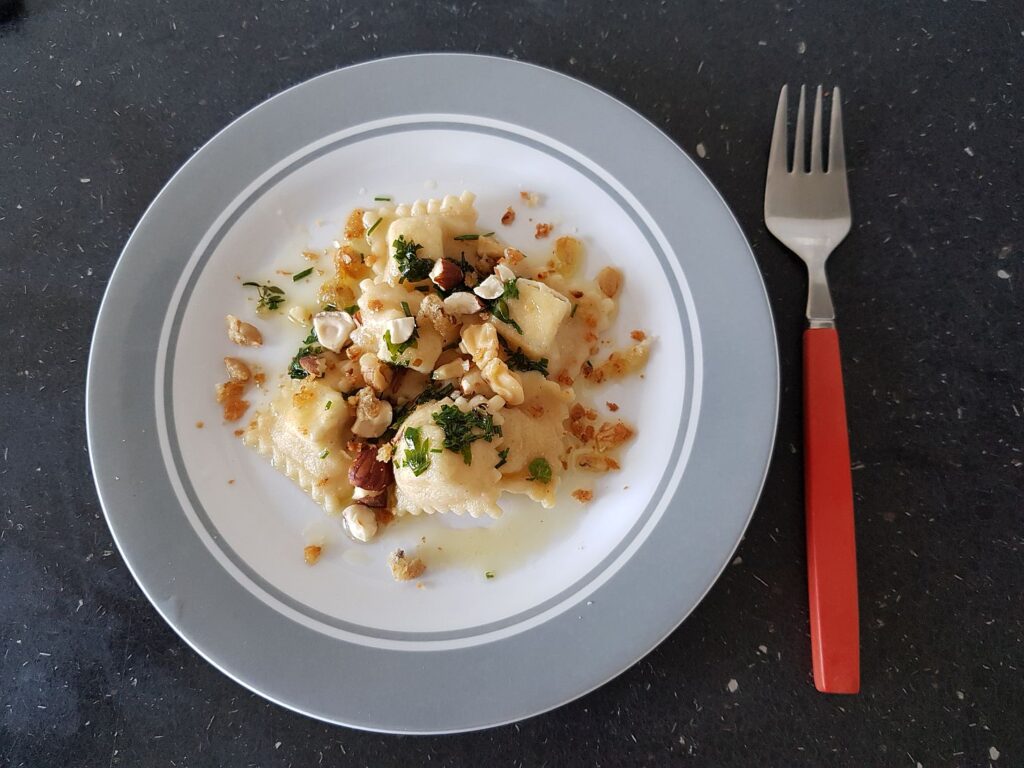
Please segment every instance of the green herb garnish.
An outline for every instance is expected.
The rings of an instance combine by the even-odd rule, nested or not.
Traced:
[[[421,392],[417,397],[396,408],[393,414],[391,429],[397,430],[412,411],[421,404],[432,401],[441,399],[448,396],[454,389],[453,384],[445,384],[440,386],[433,384]]]
[[[251,286],[257,289],[259,300],[257,306],[257,311],[265,309],[271,311],[277,310],[285,300],[285,295],[283,289],[271,284],[261,284],[257,282],[249,281],[241,283],[244,286]]]
[[[409,305],[407,301],[402,301],[401,304],[406,317],[411,317],[413,316]]]
[[[345,308],[344,311],[350,315],[354,316],[357,311],[358,313],[359,309],[358,304],[354,304]]]
[[[517,284],[518,277],[505,282],[502,295],[493,302],[490,307],[491,314],[497,319],[510,325],[522,336],[523,330],[516,321],[511,318],[508,303],[508,299],[519,299],[519,290]]]
[[[491,579],[495,578],[495,572],[490,570],[485,572],[485,578],[487,579]]]
[[[440,410],[432,414],[433,421],[444,430],[444,448],[462,455],[465,464],[470,465],[472,461],[471,444],[480,439],[490,442],[494,437],[502,434],[501,427],[494,424],[493,415],[481,408],[473,409],[465,413],[455,405],[445,404]]]
[[[389,196],[375,196],[373,201],[391,201],[392,198]]]
[[[301,358],[312,355],[318,355],[323,353],[323,348],[318,345],[318,338],[316,334],[315,328],[310,328],[309,333],[302,343],[303,345],[293,357],[288,368],[288,374],[291,379],[304,379],[308,377],[308,372],[303,369],[299,362]]]
[[[489,237],[495,235],[494,231],[482,234],[476,233],[459,235],[452,238],[457,241],[468,241],[477,240],[481,237]]]
[[[507,463],[507,458],[510,450],[511,449],[507,447],[497,452],[500,460],[493,468],[497,469]]]
[[[297,282],[310,275],[313,271],[313,267],[310,267],[292,276],[293,282]]]
[[[414,282],[426,279],[434,265],[432,260],[419,257],[416,253],[423,247],[419,244],[411,241],[406,241],[404,237],[400,235],[393,243],[395,263],[401,275],[399,282],[407,280]]]
[[[328,449],[324,449],[324,450],[320,452],[321,453],[317,455],[319,459],[324,459],[328,456],[330,452]]]
[[[404,465],[412,471],[414,475],[418,477],[430,467],[431,461],[429,454],[431,452],[429,439],[422,437],[421,428],[411,427],[405,431],[404,440],[406,447],[404,455]]]
[[[541,372],[546,377],[548,374],[548,358],[542,358],[538,360],[534,360],[526,355],[522,350],[512,350],[504,338],[499,336],[499,341],[506,352],[507,356],[506,362],[509,368],[513,370],[526,372],[533,371]]]
[[[529,475],[527,480],[532,481],[538,481],[545,484],[550,483],[552,476],[552,470],[550,465],[547,460],[542,457],[539,457],[532,460],[528,465]]]
[[[327,401],[325,405],[325,410],[330,410],[333,406],[333,401]]]
[[[382,221],[382,217],[379,217],[371,226],[366,232],[366,237],[369,237],[375,230],[379,226]]]
[[[572,318],[574,317],[579,307],[579,304],[575,303],[574,303],[569,317]]]

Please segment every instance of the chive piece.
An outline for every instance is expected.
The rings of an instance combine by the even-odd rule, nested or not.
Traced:
[[[401,304],[406,317],[411,317],[413,316],[409,305],[407,301],[402,301]]]
[[[510,451],[510,448],[507,447],[497,452],[499,457],[500,457],[500,461],[496,464],[494,468],[497,469],[507,463],[507,458]]]
[[[302,279],[309,276],[313,271],[313,267],[310,267],[292,276],[293,282],[297,282]]]
[[[318,456],[319,459],[324,459],[329,455],[329,451],[328,449],[324,449]]]
[[[485,578],[489,580],[495,578],[495,572],[489,570],[485,572]]]
[[[579,307],[579,304],[575,303],[574,303],[570,314],[570,318],[574,317]]]
[[[366,232],[366,237],[369,237],[379,225],[382,221],[382,216],[376,220]]]
[[[456,236],[453,239],[457,241],[466,241],[477,240],[481,237],[489,237],[494,235],[494,231],[482,234],[478,233],[473,233]]]
[[[327,401],[325,405],[325,410],[331,410],[331,409],[333,405],[333,401]]]
[[[373,201],[391,201],[392,198],[389,196],[375,196]]]

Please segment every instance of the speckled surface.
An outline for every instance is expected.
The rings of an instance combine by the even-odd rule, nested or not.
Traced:
[[[0,27],[0,263],[2,350],[0,420],[0,766],[432,765],[983,766],[1024,766],[1024,353],[1021,328],[1024,269],[1024,115],[1021,107],[1024,25],[1018,5],[991,2],[825,3],[490,3],[26,2]],[[761,504],[735,562],[689,620],[644,661],[599,690],[551,714],[496,730],[454,737],[386,737],[326,726],[267,703],[228,680],[184,645],[146,602],[114,549],[93,489],[85,443],[83,392],[90,333],[107,278],[134,223],[166,180],[194,150],[231,119],[287,86],[336,67],[384,55],[425,50],[477,51],[526,59],[578,77],[627,101],[692,153],[734,208],[764,271],[779,330],[784,391],[776,455]],[[863,693],[836,699],[815,693],[810,677],[803,543],[799,348],[804,294],[801,266],[767,235],[760,217],[766,147],[778,86],[785,81],[843,85],[855,225],[831,266],[844,350],[861,568]]]

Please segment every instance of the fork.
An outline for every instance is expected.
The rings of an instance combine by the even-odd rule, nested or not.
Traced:
[[[857,693],[860,685],[858,603],[852,479],[839,343],[825,267],[827,258],[852,227],[847,183],[839,88],[833,88],[827,171],[822,158],[822,86],[817,86],[811,132],[809,171],[805,150],[805,86],[800,87],[792,168],[788,164],[788,86],[782,87],[775,120],[767,172],[764,214],[769,231],[807,264],[808,275],[807,329],[803,338],[805,498],[812,661],[816,688],[827,693]]]

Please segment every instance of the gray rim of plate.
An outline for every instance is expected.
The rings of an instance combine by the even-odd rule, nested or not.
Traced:
[[[173,629],[202,656],[240,684],[288,708],[325,721],[381,732],[431,734],[479,729],[516,721],[563,705],[614,678],[657,646],[697,605],[732,558],[756,505],[770,461],[777,422],[779,378],[776,338],[764,284],[739,225],[709,180],[671,140],[639,114],[606,94],[557,72],[510,60],[466,54],[424,54],[378,60],[327,73],[285,91],[244,114],[209,141],[170,180],[140,220],[112,274],[98,318],[89,360],[86,400],[89,449],[99,497],[117,546],[142,590]],[[200,239],[242,190],[277,161],[346,128],[400,115],[469,113],[540,133],[586,156],[631,193],[671,244],[685,276],[699,327],[688,330],[700,339],[703,386],[692,450],[668,510],[631,558],[590,596],[586,610],[568,609],[539,625],[494,642],[451,650],[387,650],[346,642],[293,621],[252,594],[218,563],[181,512],[157,440],[155,386],[157,343],[175,285]],[[357,117],[345,105],[360,104]]]

